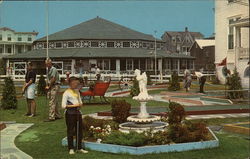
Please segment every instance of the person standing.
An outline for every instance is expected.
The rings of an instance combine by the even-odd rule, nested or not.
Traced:
[[[184,87],[186,90],[187,93],[189,91],[191,86],[192,80],[191,72],[187,69],[185,69],[184,74]]]
[[[22,91],[26,98],[27,104],[27,113],[25,115],[30,117],[34,117],[36,114],[36,110],[35,93],[35,86],[36,78],[36,74],[33,70],[32,66],[33,66],[31,62],[28,62],[27,67],[27,71],[25,77],[25,83],[22,89]]]
[[[59,74],[56,68],[52,66],[52,62],[51,59],[47,59],[45,63],[47,68],[48,68],[48,84],[46,87],[47,92],[48,90],[47,97],[49,100],[49,118],[44,122],[49,122],[54,121],[57,119],[61,119],[59,109],[58,98],[58,94],[60,87],[60,83]]]
[[[199,81],[200,88],[199,92],[202,93],[206,93],[204,91],[204,87],[206,80],[206,76],[200,72],[195,72],[195,74],[197,77]]]
[[[80,110],[81,105],[82,107],[82,102],[79,90],[79,79],[75,77],[70,77],[69,80],[69,87],[64,93],[62,99],[62,108],[65,109],[66,109],[65,116],[66,123],[67,129],[67,138],[68,144],[69,154],[74,154],[75,152],[74,153],[73,137],[76,136],[76,150],[82,153],[88,153],[88,151],[87,151],[82,148],[82,142],[83,134],[82,129],[83,131],[82,122],[82,114]]]

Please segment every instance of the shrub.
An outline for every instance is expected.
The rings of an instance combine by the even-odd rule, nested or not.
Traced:
[[[168,138],[168,131],[164,130],[165,131],[159,131],[154,133],[150,132],[145,132],[145,134],[148,138],[147,144],[150,145],[158,145],[169,144],[170,142],[170,140]]]
[[[1,108],[6,109],[16,109],[17,107],[16,91],[15,88],[13,80],[9,77],[7,77],[6,79],[5,77],[4,84],[5,82],[3,89],[2,97],[1,102]]]
[[[181,104],[174,102],[170,102],[169,105],[168,120],[169,125],[179,124],[185,119],[186,113],[183,106]]]
[[[168,88],[168,90],[173,91],[181,90],[180,89],[180,84],[178,75],[175,70],[172,75],[170,80],[170,84]]]
[[[146,72],[147,78],[147,85],[152,85],[153,83],[150,76],[152,74],[150,72]]]
[[[212,76],[212,82],[211,80],[212,84],[220,84],[220,82],[217,76]]]
[[[105,138],[104,137],[103,143],[113,144],[129,146],[136,146],[134,147],[142,146],[146,144],[148,139],[143,133],[132,132],[128,133],[123,133],[118,131],[114,131],[116,132],[113,132]]]
[[[128,116],[130,115],[131,104],[128,103],[124,100],[113,100],[111,103],[111,110],[113,118],[113,120],[117,122],[118,123],[122,123],[126,121]]]
[[[240,76],[239,78],[239,74],[236,69],[235,67],[234,72],[234,73],[228,77],[227,78],[227,83],[226,83],[228,87],[229,90],[242,90],[241,81]],[[243,92],[241,91],[229,91],[228,96],[229,99],[235,99],[242,98],[243,96]]]
[[[37,94],[40,95],[46,95],[46,89],[45,91],[46,84],[45,77],[42,75],[41,75],[38,82],[37,91],[38,91]]]
[[[130,90],[130,95],[133,97],[139,95],[140,92],[139,87],[139,83],[136,79],[136,76],[133,81],[133,85]]]
[[[6,71],[6,67],[5,63],[3,59],[0,59],[0,75],[5,75]]]

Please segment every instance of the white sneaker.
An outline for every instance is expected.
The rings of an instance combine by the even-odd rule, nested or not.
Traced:
[[[75,154],[74,150],[72,149],[70,149],[69,154],[71,155]]]
[[[88,153],[88,151],[81,149],[77,151],[81,152],[79,153],[86,153],[84,154]]]

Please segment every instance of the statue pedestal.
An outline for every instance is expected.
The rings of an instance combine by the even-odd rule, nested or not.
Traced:
[[[138,118],[144,119],[142,118],[148,118],[149,116],[148,112],[147,114],[146,103],[148,102],[144,101],[139,103],[141,104],[140,107],[140,113],[138,114]]]

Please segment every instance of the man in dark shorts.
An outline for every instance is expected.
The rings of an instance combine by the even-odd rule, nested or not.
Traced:
[[[33,70],[32,66],[33,66],[31,62],[30,61],[27,65],[27,71],[25,77],[25,83],[23,87],[22,91],[26,98],[27,104],[27,113],[25,115],[30,117],[34,117],[36,114],[36,110],[35,93],[35,88],[36,74]]]

